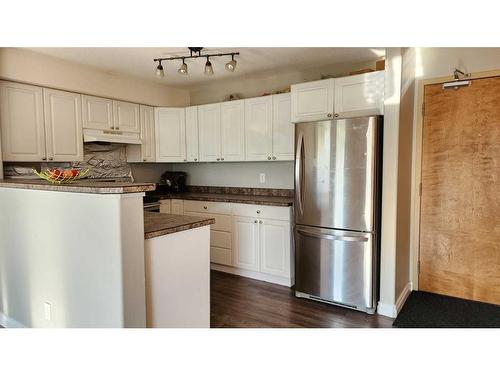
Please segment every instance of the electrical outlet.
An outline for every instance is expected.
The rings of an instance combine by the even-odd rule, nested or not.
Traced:
[[[265,173],[260,173],[259,178],[260,176],[260,183],[263,183],[261,184],[265,183]]]
[[[47,302],[44,302],[44,312],[45,320],[50,321],[51,321],[52,315],[51,308],[51,304]]]

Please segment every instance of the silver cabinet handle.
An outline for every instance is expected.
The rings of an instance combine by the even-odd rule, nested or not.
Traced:
[[[329,113],[328,112],[327,117],[331,118],[329,117],[332,117],[332,115],[333,114]]]
[[[309,237],[314,237],[323,239],[327,239],[340,241],[353,242],[367,242],[368,238],[367,237],[359,236],[340,236],[321,233],[312,232],[300,229],[297,229],[297,232]]]
[[[303,165],[304,161],[303,160],[304,145],[303,136],[303,132],[299,133],[296,148],[295,176],[295,182],[296,194],[298,206],[298,210],[303,214],[303,205],[302,188],[303,178],[304,180]]]
[[[271,160],[271,156],[268,156],[268,160]]]

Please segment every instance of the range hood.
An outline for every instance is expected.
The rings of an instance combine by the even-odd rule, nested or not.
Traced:
[[[112,143],[135,144],[143,144],[140,138],[140,134],[136,133],[128,132],[113,130],[105,130],[87,129],[83,129],[83,136],[84,142],[108,142]]]

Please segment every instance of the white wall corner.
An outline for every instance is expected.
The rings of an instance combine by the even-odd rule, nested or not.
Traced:
[[[395,304],[390,304],[378,302],[377,312],[378,314],[392,318],[396,318],[407,299],[413,289],[411,280],[405,286],[400,294],[397,299]]]
[[[19,322],[9,317],[1,312],[0,313],[0,326],[2,326],[5,328],[26,328],[26,326],[25,326]]]

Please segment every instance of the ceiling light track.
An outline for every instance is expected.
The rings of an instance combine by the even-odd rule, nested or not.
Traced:
[[[236,62],[234,57],[239,55],[239,52],[215,53],[202,54],[203,47],[188,47],[190,51],[190,55],[184,56],[177,56],[156,58],[152,60],[158,63],[156,75],[160,77],[164,77],[164,69],[162,65],[162,61],[182,60],[182,64],[178,71],[179,74],[186,75],[188,74],[188,70],[187,65],[185,61],[189,59],[204,58],[208,59],[205,65],[205,75],[213,75],[213,70],[212,65],[209,59],[213,57],[231,56],[231,61],[226,64],[225,67],[227,71],[234,72],[236,66]]]

